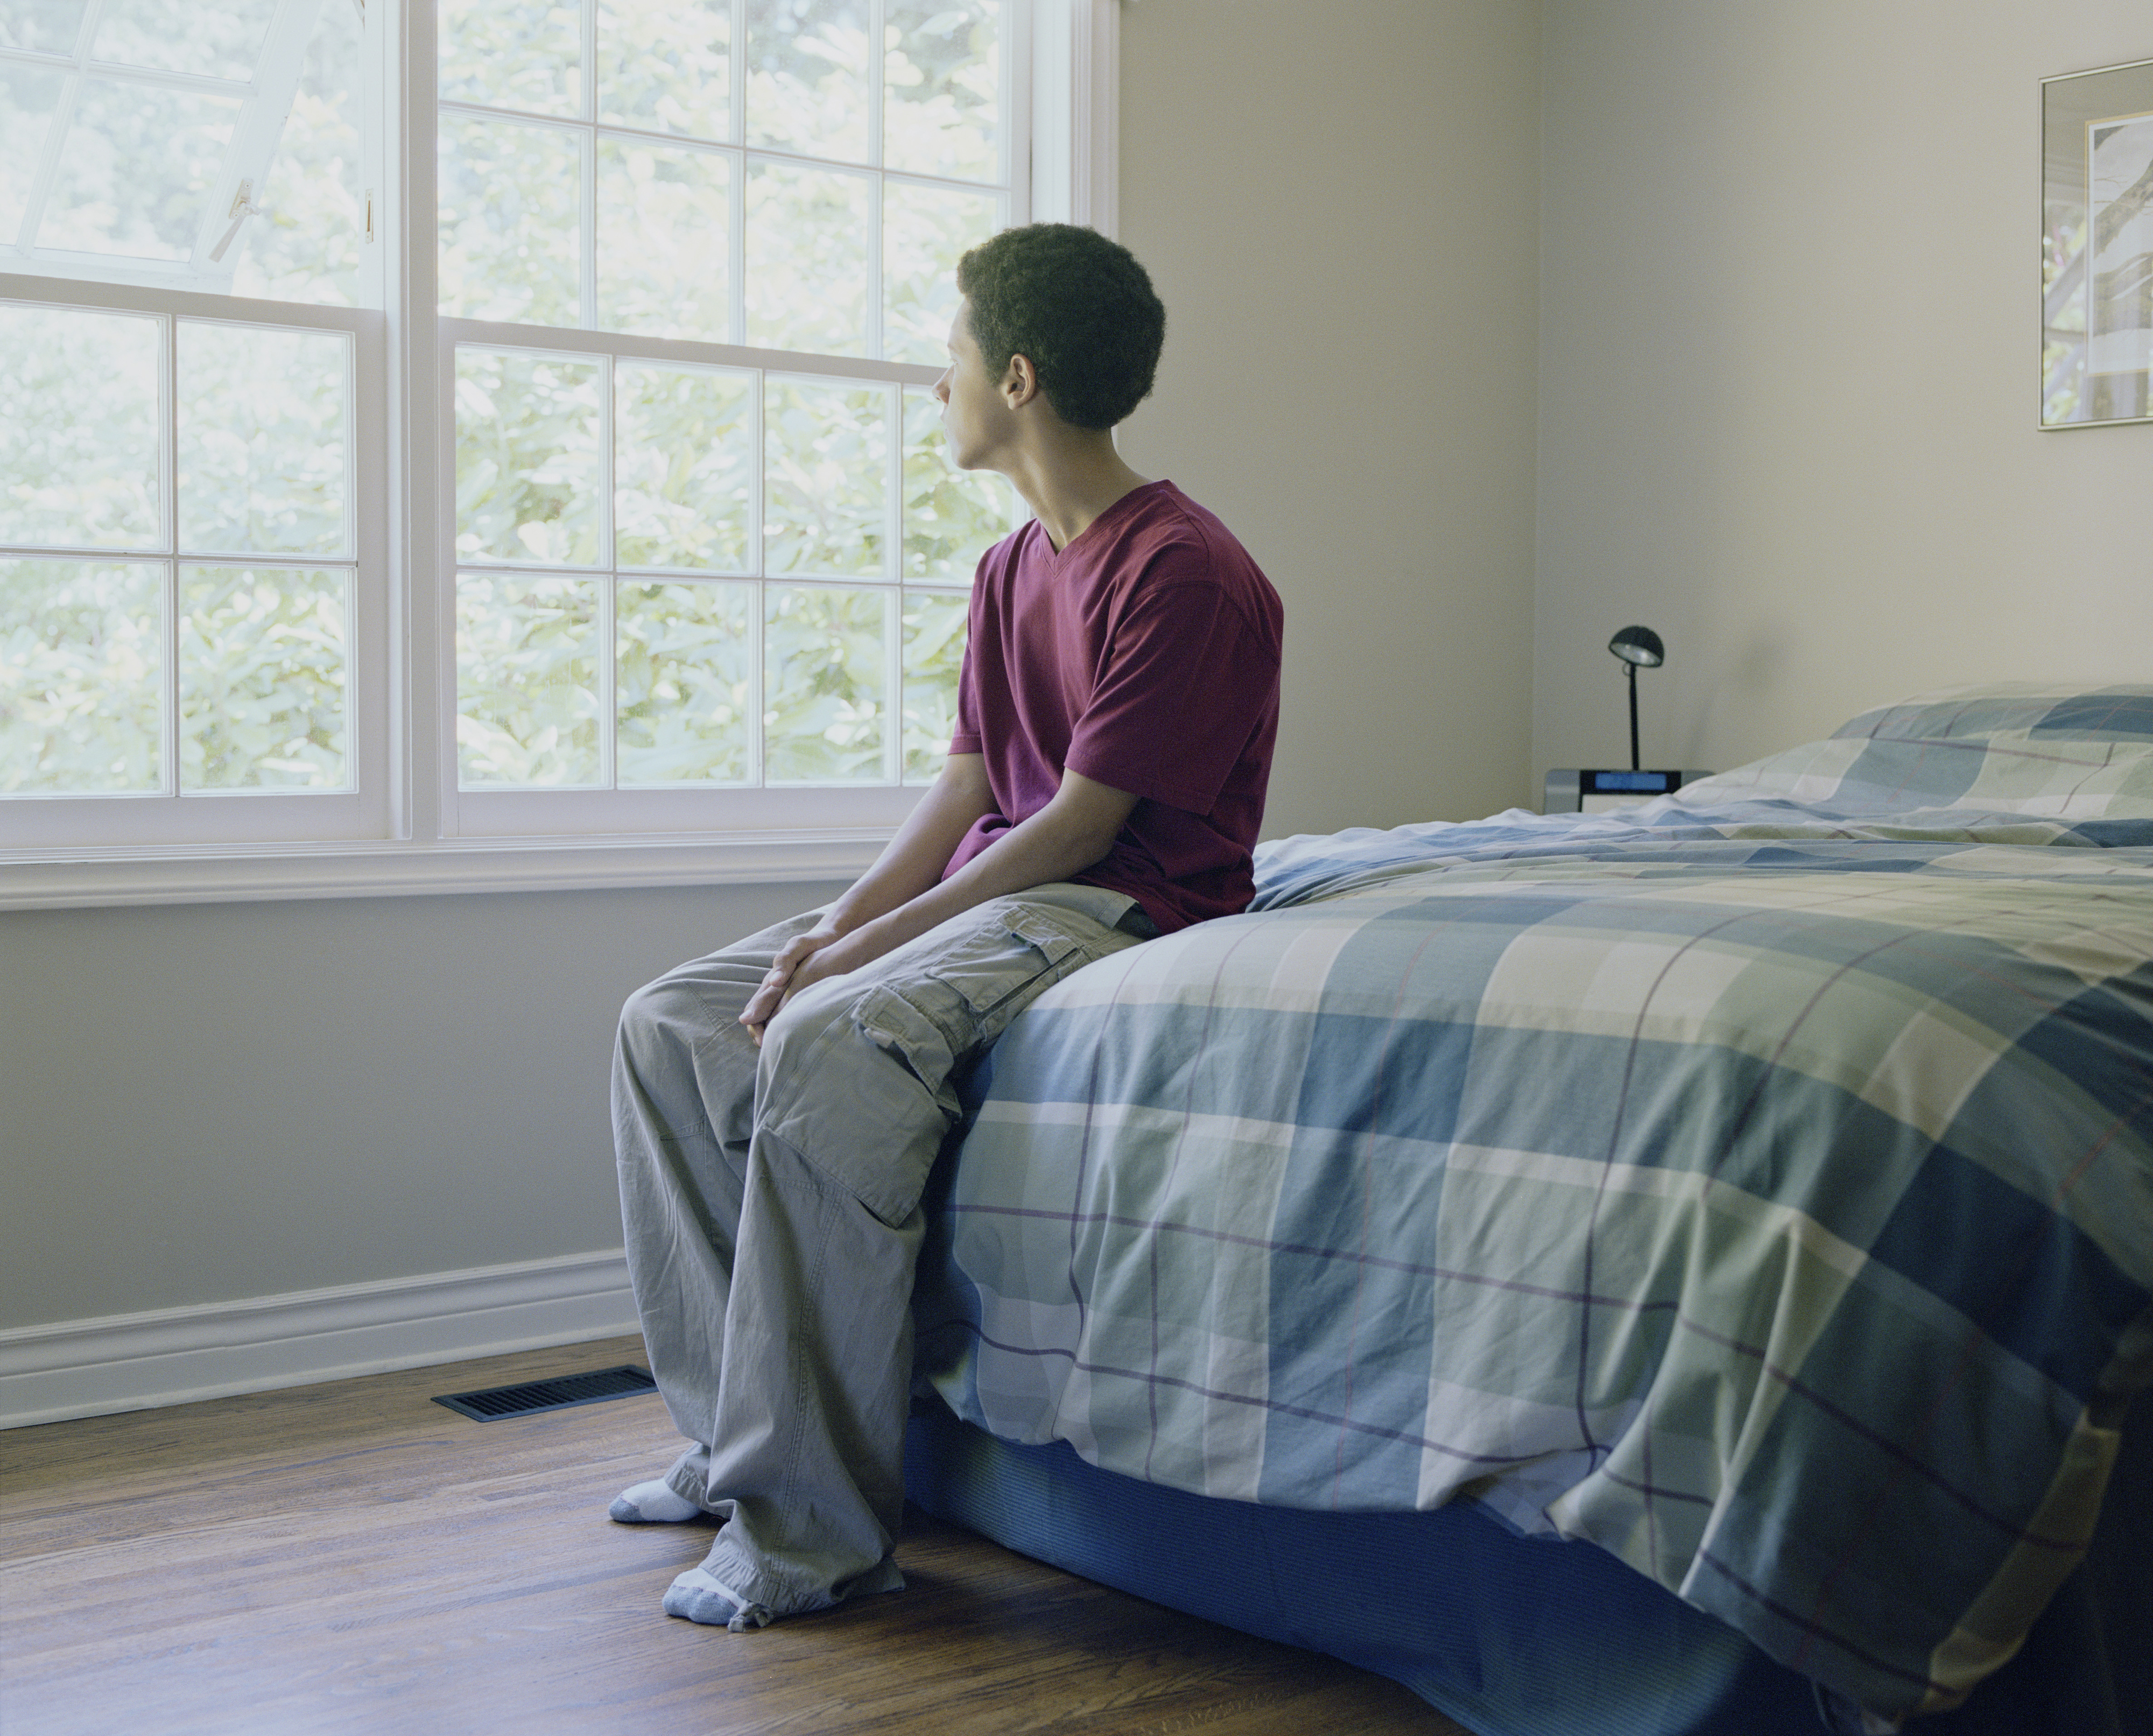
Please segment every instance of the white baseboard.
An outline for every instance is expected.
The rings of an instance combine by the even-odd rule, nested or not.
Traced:
[[[0,1428],[156,1407],[632,1333],[639,1327],[622,1250],[197,1306],[0,1330]]]

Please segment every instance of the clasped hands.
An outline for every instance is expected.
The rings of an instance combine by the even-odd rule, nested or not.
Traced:
[[[819,980],[846,974],[871,962],[889,948],[878,943],[873,922],[846,933],[829,925],[827,918],[816,928],[794,938],[781,949],[738,1019],[760,1048],[766,1025],[793,995]]]

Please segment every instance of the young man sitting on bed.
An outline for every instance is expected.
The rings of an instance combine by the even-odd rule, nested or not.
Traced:
[[[1270,585],[1221,522],[1165,481],[1146,481],[1121,461],[1110,431],[1150,389],[1165,317],[1142,266],[1125,250],[1087,229],[1043,224],[1003,232],[964,257],[949,368],[935,388],[954,462],[1008,476],[1037,517],[982,557],[973,592],[955,731],[945,768],[871,868],[836,902],[677,969],[629,999],[620,1025],[612,1098],[628,1257],[651,1366],[687,1447],[665,1476],[623,1492],[610,1516],[627,1524],[719,1516],[725,1521],[703,1565],[675,1578],[663,1602],[668,1614],[739,1629],[903,1584],[892,1553],[903,1504],[902,1443],[911,1382],[910,1297],[928,1172],[959,1112],[953,1082],[1046,986],[1142,939],[1245,908],[1275,728],[1282,609]]]

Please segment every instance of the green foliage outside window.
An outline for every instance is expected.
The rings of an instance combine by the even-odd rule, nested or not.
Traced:
[[[598,784],[602,772],[600,600],[598,583],[578,578],[467,573],[456,582],[457,749],[461,781],[470,787],[585,787]]]
[[[618,779],[624,787],[686,784],[739,785],[751,781],[752,619],[756,587],[742,583],[623,584],[618,593]]]
[[[146,565],[0,559],[0,791],[25,794],[154,792],[160,785],[163,656],[162,568]]]
[[[623,362],[615,368],[615,536],[618,563],[623,567],[687,568],[730,573],[751,571],[751,514],[754,486],[754,382],[751,375],[722,370],[679,369]]]
[[[888,390],[773,379],[766,392],[765,473],[765,564],[768,572],[870,578],[883,574],[888,490]]]
[[[929,392],[908,389],[904,395],[903,519],[903,576],[906,578],[970,583],[979,556],[1015,525],[1014,491],[1005,480],[991,472],[960,472],[949,464],[941,429],[939,404]]]
[[[764,716],[767,775],[772,782],[881,781],[888,711],[887,663],[892,593],[885,591],[771,586],[766,595],[766,707]]]
[[[295,787],[335,788],[347,787],[349,600],[340,572],[197,567],[183,568],[179,588],[180,776],[182,790]]]
[[[158,322],[146,316],[0,305],[0,542],[99,548],[155,546],[161,529],[159,423],[162,360]]]
[[[955,728],[957,686],[965,644],[969,599],[965,595],[911,591],[905,595],[902,622],[904,672],[903,734],[903,767],[906,781],[930,781],[940,769]]]
[[[603,482],[600,397],[606,372],[601,362],[559,357],[466,349],[459,351],[456,370],[456,551],[460,560],[527,561],[588,567],[600,564]]]

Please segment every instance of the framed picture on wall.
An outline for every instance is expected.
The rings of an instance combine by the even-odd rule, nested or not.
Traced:
[[[2153,420],[2153,59],[2043,80],[2042,426],[2045,429]]]

